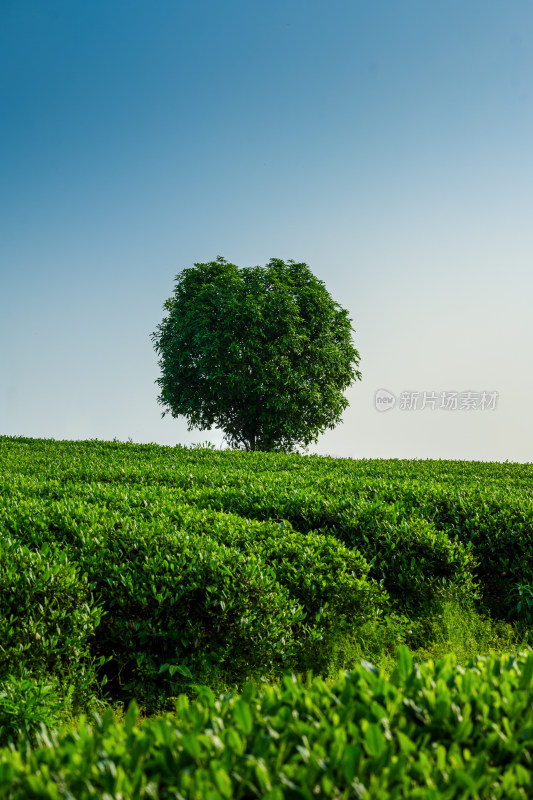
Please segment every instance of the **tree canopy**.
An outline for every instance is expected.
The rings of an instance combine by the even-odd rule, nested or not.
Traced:
[[[272,258],[266,266],[240,268],[219,256],[214,262],[196,264],[176,275],[174,293],[164,304],[166,315],[152,336],[161,369],[159,402],[164,408],[163,414],[187,417],[188,430],[220,428],[230,446],[249,450],[290,451],[317,441],[318,435],[339,423],[348,402],[342,392],[362,375],[356,368],[359,364],[359,354],[353,346],[349,313],[331,298],[323,282],[316,278],[306,264]]]

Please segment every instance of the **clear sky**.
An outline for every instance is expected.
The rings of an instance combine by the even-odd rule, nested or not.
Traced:
[[[267,263],[272,257],[305,261],[352,318],[363,380],[350,387],[342,425],[322,436],[312,452],[339,456],[533,461],[533,356],[533,3],[529,0],[258,0],[90,0],[0,0],[0,434],[67,439],[114,439],[162,443],[222,442],[221,431],[187,431],[185,419],[161,418],[155,382],[159,372],[150,336],[163,316],[162,306],[180,269],[221,256],[241,267]],[[376,410],[376,390],[393,393],[396,405],[385,412]],[[462,409],[464,391],[479,405],[485,391],[488,408]],[[456,391],[458,409],[439,406]]]

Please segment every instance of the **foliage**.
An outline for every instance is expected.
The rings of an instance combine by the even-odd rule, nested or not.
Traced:
[[[57,679],[53,682],[43,679],[36,678],[23,671],[22,676],[10,675],[0,681],[0,747],[9,744],[15,744],[20,737],[34,744],[43,725],[51,728],[58,727],[63,720],[65,705],[64,697],[57,684]]]
[[[332,300],[323,283],[313,275],[306,264],[272,259],[265,267],[239,268],[220,257],[214,262],[196,264],[178,274],[173,296],[163,305],[167,314],[152,336],[162,373],[157,382],[161,391],[159,399],[167,414],[187,417],[189,429],[222,429],[229,445],[250,450],[291,450],[315,442],[319,434],[337,425],[348,402],[342,393],[360,374],[356,369],[360,357],[351,340],[351,326],[347,312]]]
[[[29,673],[50,675],[62,678],[64,686],[68,685],[85,696],[95,677],[90,650],[91,639],[100,623],[102,612],[91,596],[86,576],[81,574],[77,565],[70,560],[67,553],[45,543],[38,547],[30,547],[2,531],[0,539],[0,680],[18,672],[21,666]]]
[[[429,655],[456,648],[463,658],[481,648],[511,646],[511,628],[496,620],[520,623],[520,636],[531,639],[531,587],[533,580],[531,465],[351,460],[297,455],[97,442],[60,442],[0,437],[0,648],[0,678],[27,672],[34,679],[50,683],[58,676],[67,692],[76,684],[79,698],[98,692],[97,675],[111,699],[137,698],[149,712],[168,704],[168,698],[203,682],[222,691],[243,685],[247,678],[275,680],[287,669],[328,674],[370,654],[386,664],[402,642]]]
[[[39,748],[0,749],[0,798],[15,800],[31,797],[61,798],[161,798],[217,800],[262,797],[266,800],[376,798],[384,800],[451,800],[463,798],[526,800],[533,792],[531,706],[533,698],[533,654],[478,659],[463,669],[450,656],[435,663],[415,664],[406,647],[401,647],[393,674],[387,679],[367,661],[329,685],[308,675],[304,681],[288,673],[278,686],[264,686],[260,691],[249,682],[240,694],[217,697],[208,689],[200,689],[193,703],[182,695],[178,700],[175,714],[139,723],[136,704],[131,703],[123,724],[115,722],[112,712],[81,723],[76,731],[43,734]]]
[[[517,583],[511,590],[507,596],[506,600],[509,616],[513,619],[518,619],[522,625],[531,627],[533,624],[533,583]]]

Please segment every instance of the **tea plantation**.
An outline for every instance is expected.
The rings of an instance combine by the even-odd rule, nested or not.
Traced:
[[[533,465],[446,461],[358,460],[92,441],[76,442],[0,437],[0,798],[291,798],[529,798],[533,791]]]

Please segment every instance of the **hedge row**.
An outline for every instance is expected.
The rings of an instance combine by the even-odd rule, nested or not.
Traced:
[[[75,492],[63,501],[11,495],[8,505],[0,506],[0,523],[6,535],[0,548],[0,585],[5,587],[2,609],[7,632],[0,678],[13,671],[18,662],[30,670],[60,675],[89,655],[104,660],[108,689],[116,695],[135,696],[155,706],[190,681],[212,681],[223,671],[226,681],[241,682],[251,675],[279,674],[285,669],[326,669],[331,658],[330,643],[345,631],[382,615],[388,596],[370,576],[366,559],[333,538],[316,533],[302,535],[283,523],[253,521],[185,506],[154,506],[144,492],[115,497],[117,508],[102,502],[84,502]]]
[[[177,700],[177,714],[138,723],[136,704],[130,705],[123,725],[114,721],[112,712],[80,724],[76,732],[42,733],[39,746],[30,750],[21,739],[18,748],[0,750],[0,798],[15,800],[30,798],[133,800],[151,798],[183,800],[217,800],[261,797],[265,800],[299,800],[364,798],[428,800],[451,800],[458,798],[525,800],[533,793],[533,730],[531,712],[533,697],[533,653],[527,656],[479,659],[465,669],[455,666],[452,656],[436,663],[413,664],[406,648],[399,649],[397,667],[388,680],[367,662],[328,686],[319,678],[303,681],[287,673],[279,686],[258,689],[249,682],[240,695],[217,697],[205,688],[191,704],[184,695]]]
[[[476,600],[496,614],[531,624],[533,615],[533,504],[530,491],[531,465],[351,460],[93,442],[58,442],[0,437],[0,679],[17,674],[17,667],[60,679],[77,672],[79,685],[86,684],[96,663],[115,695],[137,695],[148,703],[179,692],[190,681],[214,681],[219,673],[238,683],[251,675],[275,675],[288,668],[326,670],[339,637],[389,613],[425,614],[430,603],[453,597],[467,603]]]

